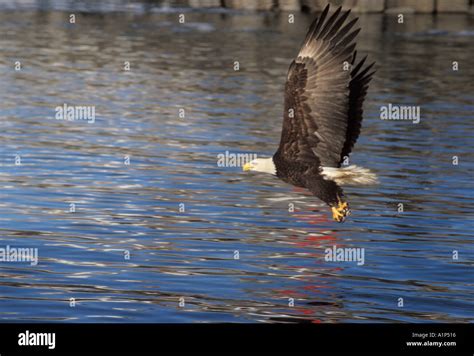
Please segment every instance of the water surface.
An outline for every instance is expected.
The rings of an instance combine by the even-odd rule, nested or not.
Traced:
[[[0,188],[0,247],[38,247],[39,264],[0,262],[0,321],[153,322],[472,322],[474,318],[473,237],[473,86],[474,20],[467,15],[408,16],[404,25],[398,25],[394,16],[371,15],[361,17],[358,50],[379,63],[366,101],[364,127],[350,162],[372,169],[381,177],[379,186],[344,188],[354,212],[344,224],[333,223],[327,207],[316,199],[270,176],[243,173],[240,167],[218,167],[217,155],[228,152],[271,155],[278,145],[283,107],[283,87],[289,65],[313,16],[298,13],[295,24],[288,24],[286,14],[202,11],[129,5],[124,11],[80,7],[74,25],[67,22],[75,5],[61,1],[62,6],[47,8],[27,6],[21,11],[0,6]],[[389,103],[421,106],[421,123],[379,120],[380,107]],[[54,120],[56,105],[95,105],[96,122]],[[324,261],[326,247],[365,248],[365,263]],[[177,23],[179,13],[186,13],[186,24]],[[452,61],[458,61],[460,70],[452,71]],[[15,71],[15,61],[21,61],[21,70]],[[130,71],[124,71],[124,62],[130,62]],[[241,70],[232,69],[236,60]]]

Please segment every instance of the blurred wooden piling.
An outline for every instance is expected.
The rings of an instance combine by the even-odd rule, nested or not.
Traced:
[[[380,13],[384,12],[391,13],[403,12],[432,14],[437,13],[463,13],[473,12],[474,6],[474,0],[187,0],[190,6],[196,8],[222,7],[241,10],[267,11],[270,10],[293,11],[306,11],[315,12],[320,11],[325,7],[328,2],[336,6],[342,5],[346,9],[350,8],[353,12],[360,13]]]

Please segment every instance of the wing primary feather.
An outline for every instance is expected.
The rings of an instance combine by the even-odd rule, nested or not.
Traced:
[[[347,34],[354,25],[357,22],[358,18],[356,18],[350,21],[350,22],[340,29],[336,35],[332,40],[336,45],[339,45],[339,41]]]
[[[349,34],[336,45],[339,47],[344,47],[346,46],[357,36],[361,29],[359,28],[353,31]]]
[[[355,62],[357,55],[357,50],[355,50],[353,54],[353,57],[351,62],[352,66]]]
[[[373,74],[374,74],[378,71],[376,70],[372,71],[371,73],[367,74],[365,78],[367,78],[366,81],[367,79],[367,83],[371,81]],[[375,65],[375,62],[374,63]]]
[[[365,62],[367,58],[367,54],[363,59],[359,61],[359,63],[355,66],[351,72],[351,76],[354,77],[356,76],[358,72]],[[353,65],[355,62],[355,56],[352,62]]]
[[[304,43],[307,44],[314,35],[314,34],[318,32],[322,25],[329,11],[330,6],[328,3],[327,5],[321,14],[313,23],[308,31],[307,35],[306,35]]]
[[[330,40],[338,31],[341,27],[344,22],[347,18],[350,13],[350,10],[348,10],[335,22],[331,29],[325,36],[323,39],[324,40]]]
[[[321,40],[331,28],[334,22],[338,16],[341,11],[342,7],[340,6],[327,21],[324,27],[318,35],[316,39],[319,40]]]
[[[363,78],[368,71],[372,68],[375,63],[374,61],[373,63],[372,63],[365,68],[364,69],[363,71],[357,74],[358,75],[353,78],[354,79],[358,79]]]

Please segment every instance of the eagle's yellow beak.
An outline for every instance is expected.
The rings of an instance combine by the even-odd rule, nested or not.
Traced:
[[[243,170],[244,171],[250,171],[251,167],[250,163],[246,163],[245,165],[244,163]]]

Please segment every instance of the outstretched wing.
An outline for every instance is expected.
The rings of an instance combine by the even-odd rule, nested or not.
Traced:
[[[351,73],[351,80],[349,86],[350,91],[349,100],[349,114],[347,131],[346,136],[346,141],[342,150],[340,159],[340,163],[345,159],[343,158],[349,155],[360,134],[361,124],[363,117],[363,104],[368,88],[369,83],[371,80],[375,70],[371,71],[371,69],[375,63],[374,62],[362,69],[363,66],[368,56],[366,56],[354,67],[356,60],[357,51],[355,51],[351,65],[353,66]]]
[[[341,14],[341,6],[327,19],[329,8],[329,4],[318,19],[314,21],[309,30],[302,47],[297,57],[290,66],[285,89],[285,109],[282,134],[278,153],[288,162],[298,161],[320,166],[336,167],[340,165],[341,155],[348,139],[351,72],[344,69],[344,61],[349,62],[354,55],[355,45],[353,41],[360,29],[350,32],[357,19],[351,21],[344,25],[350,11]],[[363,83],[364,76],[353,83]],[[351,140],[355,137],[350,135]]]

